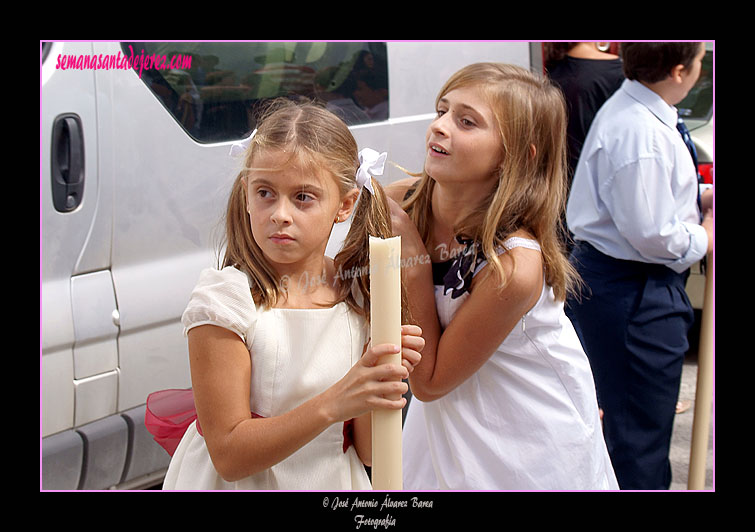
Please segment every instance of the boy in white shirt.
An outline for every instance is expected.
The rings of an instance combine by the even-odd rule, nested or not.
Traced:
[[[697,82],[705,49],[703,43],[623,43],[621,52],[626,80],[596,115],[581,152],[567,208],[567,224],[576,242],[570,258],[585,282],[582,297],[568,301],[567,313],[574,323],[593,368],[603,418],[605,438],[621,489],[668,489],[672,480],[668,453],[689,327],[693,321],[693,312],[684,289],[690,266],[713,250],[712,191],[707,191],[699,204],[697,174],[692,158],[676,127],[678,118],[675,107]]]

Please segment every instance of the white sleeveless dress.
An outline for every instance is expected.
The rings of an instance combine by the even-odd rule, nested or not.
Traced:
[[[594,490],[619,489],[603,437],[591,367],[571,323],[564,313],[562,303],[555,300],[552,288],[544,283],[539,300],[523,317],[494,353],[477,372],[445,396],[425,404],[412,397],[405,422],[403,442],[404,490]],[[444,293],[444,286],[435,286],[436,305],[441,325],[447,327],[456,311],[469,296],[468,291],[455,299]],[[539,244],[533,240],[513,238],[503,243],[506,250],[519,246],[540,251]],[[476,275],[487,263],[482,261],[475,270]]]
[[[248,276],[235,268],[227,267],[221,270],[208,269],[202,272],[182,318],[185,331],[202,324],[213,324],[233,331],[245,342],[251,357],[251,385],[250,410],[261,417],[273,417],[289,411],[325,390],[343,377],[362,355],[368,332],[365,320],[343,303],[324,309],[282,309],[258,310],[252,300]],[[353,446],[343,452],[343,423],[332,425],[292,455],[266,470],[235,482],[227,482],[220,477],[214,468],[203,437],[198,431],[195,422],[190,425],[173,455],[163,486],[167,490],[370,490],[370,479]]]

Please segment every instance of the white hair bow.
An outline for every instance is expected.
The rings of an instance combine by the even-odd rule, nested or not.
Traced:
[[[359,188],[366,187],[373,196],[374,192],[371,182],[371,175],[382,175],[387,157],[387,153],[381,153],[369,148],[364,148],[359,153],[359,159],[360,165],[356,174],[356,183]]]
[[[235,142],[231,146],[229,154],[234,157],[240,156],[244,154],[248,148],[258,129],[255,129],[248,138]]]
[[[356,181],[358,188],[366,187],[374,196],[374,191],[371,182],[371,175],[382,175],[387,157],[387,152],[380,153],[370,148],[364,148],[359,152],[358,157],[360,165],[356,173]],[[255,129],[250,136],[245,139],[232,143],[230,150],[230,155],[234,157],[240,156],[244,154],[248,148],[258,129]]]

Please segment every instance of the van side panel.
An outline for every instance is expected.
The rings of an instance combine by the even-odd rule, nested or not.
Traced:
[[[229,143],[202,145],[191,139],[133,71],[110,72],[112,81],[107,87],[108,97],[115,105],[101,117],[108,134],[103,136],[103,165],[114,172],[112,271],[120,316],[120,334],[118,342],[120,377],[118,403],[120,412],[143,404],[148,393],[163,388],[190,387],[187,346],[180,323],[181,316],[201,269],[215,265],[215,248],[231,183],[235,175],[235,162],[228,157]]]
[[[70,284],[72,276],[77,273],[77,264],[88,239],[98,206],[97,125],[94,72],[90,70],[59,70],[55,68],[57,55],[62,54],[92,54],[92,43],[53,43],[47,60],[42,67],[40,114],[41,163],[40,169],[41,264],[42,285],[41,306],[42,349],[40,362],[41,370],[42,434],[46,436],[74,426],[74,412],[73,347],[75,340]],[[51,163],[53,149],[66,153],[66,145],[53,145],[52,137],[55,121],[63,115],[76,116],[80,125],[82,138],[84,186],[78,206],[70,212],[61,212],[54,207],[52,199],[54,185]],[[107,264],[98,264],[91,267],[107,267]]]

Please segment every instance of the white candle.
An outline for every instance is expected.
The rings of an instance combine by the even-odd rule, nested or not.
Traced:
[[[401,346],[401,274],[400,269],[401,247],[401,236],[383,239],[369,236],[370,254],[371,344],[374,346],[387,343]],[[374,490],[402,490],[402,410],[389,410],[379,409],[372,412],[372,483]],[[379,363],[401,364],[401,353],[381,357]]]

